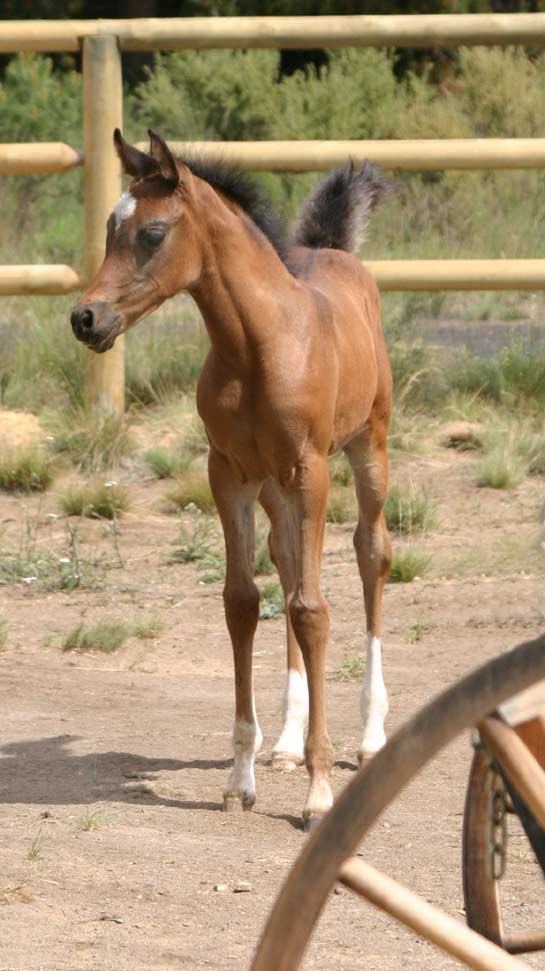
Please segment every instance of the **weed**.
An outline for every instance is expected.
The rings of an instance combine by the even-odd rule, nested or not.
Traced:
[[[14,448],[3,450],[0,456],[0,489],[11,492],[26,492],[43,491],[51,484],[53,477],[51,457],[42,449],[28,446],[23,448]]]
[[[407,641],[411,644],[418,643],[423,640],[424,635],[431,629],[431,625],[425,621],[418,620],[408,626]]]
[[[363,654],[359,653],[345,656],[332,675],[332,679],[343,681],[360,681],[364,675],[365,669],[365,658]]]
[[[171,478],[177,476],[187,466],[181,453],[173,451],[172,449],[157,447],[146,451],[144,455],[144,459],[152,472],[158,479]]]
[[[199,581],[206,584],[211,583],[218,582],[225,579],[226,571],[226,563],[224,555],[216,551],[210,551],[203,559],[198,568],[206,572],[200,572]]]
[[[4,618],[0,618],[0,650],[4,648],[7,644],[8,630],[8,622]]]
[[[480,486],[498,489],[511,489],[516,487],[525,477],[527,470],[527,466],[517,453],[506,446],[499,445],[482,458],[479,468],[478,482]]]
[[[262,620],[273,619],[282,616],[285,612],[285,604],[283,592],[279,583],[275,581],[270,581],[261,588],[261,596],[259,616]]]
[[[178,478],[174,487],[167,492],[167,497],[178,509],[185,509],[192,505],[202,512],[209,513],[215,510],[215,504],[207,477],[203,472],[189,469]]]
[[[76,466],[81,470],[100,473],[117,467],[123,455],[130,454],[134,449],[128,430],[127,419],[108,412],[89,412],[80,406],[65,411],[45,412],[43,418],[44,425],[52,437],[52,447],[58,452],[68,454]]]
[[[171,555],[171,561],[185,563],[204,561],[212,552],[217,536],[212,524],[206,517],[199,515],[193,520],[191,530],[181,521],[180,530],[181,546],[175,549]]]
[[[429,570],[431,563],[431,556],[425,552],[411,547],[406,547],[397,551],[394,555],[390,575],[390,581],[396,582],[408,583],[423,576]]]
[[[414,414],[407,414],[402,410],[394,407],[388,435],[388,446],[390,453],[399,452],[417,454],[422,450],[421,443],[419,439],[419,433],[422,429],[422,418],[418,424],[418,432],[416,429],[416,422]]]
[[[165,629],[165,623],[158,617],[149,616],[141,618],[132,625],[132,635],[143,640],[158,638]]]
[[[109,654],[114,652],[122,646],[132,633],[131,625],[122,621],[102,621],[91,627],[87,627],[82,623],[67,634],[62,643],[62,651],[81,650],[94,650]]]
[[[392,486],[388,495],[384,511],[388,528],[393,532],[403,535],[407,535],[432,528],[436,522],[436,506],[425,492],[418,492],[412,484],[402,486]]]
[[[326,515],[326,521],[332,523],[340,524],[354,519],[356,515],[355,502],[353,492],[343,487],[332,487],[329,492]]]
[[[272,575],[275,571],[275,567],[271,560],[268,543],[268,530],[257,531],[256,540],[256,544],[254,562],[254,573],[256,576],[265,575]]]
[[[337,454],[329,458],[329,463],[330,480],[340,486],[349,486],[352,482],[352,472],[349,461],[344,454]]]
[[[88,832],[96,831],[104,824],[104,820],[102,814],[96,811],[93,812],[87,811],[80,816],[78,820],[78,825],[77,827],[79,831]]]
[[[545,473],[545,431],[525,431],[520,426],[517,432],[516,445],[516,450],[521,459],[525,461],[528,475],[541,475]]]
[[[43,848],[44,840],[40,832],[33,838],[27,853],[27,860],[32,862],[38,859],[40,855]]]
[[[112,520],[118,512],[125,511],[129,508],[130,502],[127,490],[114,480],[92,484],[73,485],[59,496],[59,504],[67,516],[85,516],[91,518]]]
[[[79,554],[77,532],[67,525],[66,538],[66,553],[62,557],[39,548],[37,533],[38,523],[37,519],[28,518],[17,550],[4,550],[0,559],[0,585],[21,582],[30,586],[35,584],[43,589],[54,591],[65,590],[72,590],[80,586],[96,587],[98,583],[97,576],[97,562],[81,558]]]

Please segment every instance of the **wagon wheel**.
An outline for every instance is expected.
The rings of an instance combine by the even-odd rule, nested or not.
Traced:
[[[516,704],[506,706],[503,721],[487,718],[479,725],[480,739],[473,758],[468,784],[464,817],[463,852],[464,895],[467,921],[469,926],[512,953],[545,950],[545,930],[532,933],[507,933],[503,926],[500,888],[501,878],[509,859],[507,833],[507,814],[516,812],[545,875],[545,775],[542,771],[545,767],[545,682],[541,682],[517,699]]]
[[[545,677],[545,634],[533,641],[527,642],[479,668],[433,700],[393,736],[389,742],[345,788],[296,861],[269,917],[251,967],[253,971],[296,971],[315,924],[330,891],[338,880],[478,971],[520,971],[527,966],[491,942],[439,910],[353,855],[360,841],[380,814],[418,771],[443,747],[462,731],[483,719],[507,699]]]

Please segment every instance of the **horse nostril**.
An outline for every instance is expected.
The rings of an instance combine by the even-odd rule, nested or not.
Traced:
[[[94,319],[93,311],[87,308],[81,312],[80,319],[82,326],[86,329],[91,329],[93,325]]]
[[[94,322],[94,315],[93,310],[88,307],[82,307],[76,306],[72,311],[70,318],[71,325],[73,330],[76,335],[83,330],[88,331],[92,329]]]

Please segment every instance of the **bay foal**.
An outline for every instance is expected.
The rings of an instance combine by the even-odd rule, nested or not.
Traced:
[[[358,754],[361,761],[385,743],[383,723],[388,707],[381,667],[381,600],[391,561],[390,542],[383,513],[387,487],[387,432],[391,409],[391,374],[380,322],[379,295],[371,275],[353,255],[358,232],[385,186],[370,165],[355,173],[352,166],[327,176],[303,208],[291,245],[284,244],[280,224],[248,179],[214,162],[175,159],[165,142],[151,130],[149,155],[130,146],[116,130],[114,140],[123,168],[134,179],[108,219],[105,263],[70,315],[75,336],[97,353],[109,349],[117,337],[179,291],[189,291],[200,309],[212,343],[197,388],[197,406],[210,440],[209,477],[224,531],[226,551],[225,613],[234,653],[236,703],[233,739],[234,763],[224,794],[224,809],[251,808],[255,800],[254,760],[262,742],[253,697],[252,646],[259,613],[259,594],[253,578],[255,501],[260,500],[271,522],[270,547],[286,599],[288,666],[282,733],[273,751],[273,766],[290,769],[305,759],[311,782],[302,817],[309,828],[332,804],[329,776],[334,756],[325,724],[324,671],[329,626],[327,605],[319,584],[329,479],[327,456],[344,449],[353,471],[360,511],[354,541],[363,586],[368,635],[366,668],[361,695],[363,734]]]

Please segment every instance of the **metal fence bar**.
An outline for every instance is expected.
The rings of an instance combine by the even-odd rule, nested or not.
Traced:
[[[13,53],[27,50],[47,52],[77,51],[83,38],[110,33],[117,36],[122,50],[133,51],[229,48],[327,48],[369,46],[378,47],[413,47],[526,44],[540,46],[545,44],[545,14],[539,13],[483,14],[350,15],[303,17],[226,17],[160,18],[53,21],[5,21],[0,28],[0,53]]]
[[[331,166],[342,165],[350,158],[359,164],[366,159],[389,169],[421,171],[426,170],[485,170],[545,168],[545,138],[479,138],[475,139],[371,140],[214,142],[187,142],[169,141],[171,148],[180,156],[203,153],[220,156],[240,168],[256,171],[298,172],[328,170]],[[142,142],[137,145],[143,151],[148,151],[148,143]]]

